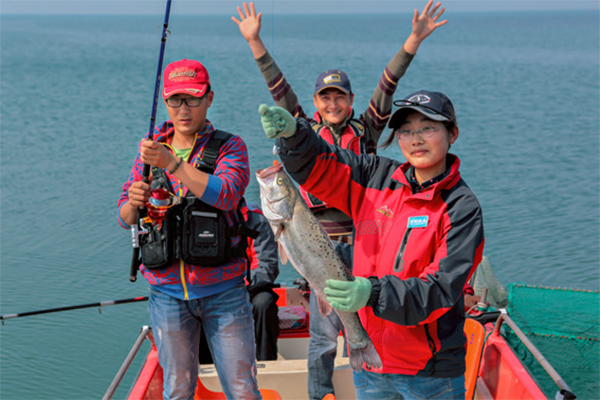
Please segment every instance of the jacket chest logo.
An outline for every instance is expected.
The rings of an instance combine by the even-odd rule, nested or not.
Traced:
[[[393,211],[386,206],[388,205],[385,205],[376,210],[377,212],[382,214],[390,218],[394,217],[393,216]]]
[[[427,227],[428,223],[428,216],[416,216],[414,217],[409,217],[408,221],[408,225],[407,228],[423,228]]]

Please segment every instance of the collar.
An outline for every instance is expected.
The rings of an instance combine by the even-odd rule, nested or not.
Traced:
[[[452,167],[452,165],[448,165],[447,169],[442,173],[431,179],[420,184],[418,182],[415,175],[415,168],[411,165],[405,173],[405,175],[412,189],[413,193],[418,193],[431,186],[443,180],[447,176],[449,175]],[[447,164],[449,161],[447,158]]]
[[[195,166],[196,168],[198,159],[200,153],[195,150],[206,144],[211,137],[211,133],[215,130],[211,122],[207,118],[205,128],[197,133],[194,144],[190,152],[187,162]],[[156,128],[153,137],[154,141],[165,144],[169,147],[174,134],[174,128],[171,120],[169,120],[164,122]]]
[[[392,175],[391,178],[410,188],[413,194],[420,193],[424,191],[435,190],[439,187],[445,187],[454,183],[456,179],[460,179],[460,175],[459,171],[460,161],[458,157],[449,153],[446,158],[448,167],[445,172],[424,183],[421,185],[414,179],[416,186],[413,186],[414,168],[410,163],[406,162],[396,169]]]

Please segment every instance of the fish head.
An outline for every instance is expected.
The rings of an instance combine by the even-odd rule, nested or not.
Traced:
[[[264,216],[272,223],[278,224],[290,221],[293,217],[294,209],[298,198],[300,198],[298,190],[289,176],[284,170],[282,164],[276,164],[270,167],[256,171],[256,177],[259,184],[260,192],[261,205]]]

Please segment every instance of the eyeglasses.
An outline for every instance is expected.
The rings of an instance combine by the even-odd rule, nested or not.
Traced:
[[[432,137],[438,131],[445,126],[440,126],[436,128],[428,126],[422,128],[415,131],[406,130],[402,130],[398,129],[395,132],[399,140],[404,141],[408,141],[412,138],[413,134],[417,134],[424,139],[428,139]]]
[[[450,120],[452,120],[451,116],[447,114],[434,109],[418,102],[416,102],[408,100],[397,100],[393,102],[393,104],[398,107],[405,106],[417,106],[421,108],[424,108],[438,115],[444,116],[446,118]]]
[[[203,97],[185,97],[173,96],[166,99],[166,104],[170,107],[175,108],[179,108],[184,102],[186,106],[192,108],[200,106],[201,102],[206,97],[206,93]]]

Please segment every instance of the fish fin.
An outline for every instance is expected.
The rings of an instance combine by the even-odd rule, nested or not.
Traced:
[[[282,265],[286,265],[289,260],[287,253],[282,245],[278,241],[278,249],[279,255],[281,262]]]
[[[382,366],[382,362],[374,346],[369,339],[367,346],[360,348],[355,349],[349,348],[350,354],[350,363],[353,370],[358,372],[363,369],[363,362],[368,370],[374,369],[376,371],[381,370]]]
[[[275,239],[275,241],[278,241],[280,236],[283,231],[284,228],[283,225],[278,225],[274,233]]]
[[[325,318],[330,315],[333,309],[326,299],[316,296],[318,304],[319,310],[323,318]]]

